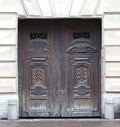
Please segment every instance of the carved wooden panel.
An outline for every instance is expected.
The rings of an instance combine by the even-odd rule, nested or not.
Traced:
[[[45,68],[44,68],[39,65],[35,66],[32,66],[32,70],[31,68],[32,72],[32,83],[35,84],[45,84],[45,77],[46,79],[45,72]]]
[[[32,95],[47,95],[48,91],[47,84],[48,86],[47,76],[48,78],[48,69],[47,65],[46,65],[43,63],[33,63],[33,65],[31,67],[31,75],[30,73],[31,77],[31,86],[30,91]]]
[[[81,40],[73,40],[71,44],[70,42],[68,49],[67,50],[68,53],[88,53],[86,52],[91,53],[95,53],[96,51],[96,50],[95,46],[91,45],[90,43],[91,42],[83,39],[79,39]]]
[[[74,90],[73,88],[74,97],[89,96],[90,96],[91,88],[90,90],[90,86],[89,83],[90,85],[89,81],[90,75],[89,69],[90,70],[89,68],[90,66],[86,64],[76,63],[78,64],[73,65],[74,67],[74,72],[73,70],[74,74]]]
[[[81,25],[79,21],[74,22],[74,24],[71,20],[71,24],[66,22],[63,26],[64,31],[65,35],[65,51],[64,51],[66,58],[65,56],[66,64],[66,69],[65,69],[67,77],[65,77],[66,85],[66,94],[67,106],[63,108],[62,107],[63,112],[62,116],[76,116],[74,117],[99,116],[100,114],[100,110],[99,106],[100,102],[99,97],[99,80],[98,80],[100,75],[99,71],[100,67],[99,62],[100,51],[99,48],[100,44],[98,38],[100,39],[100,37],[97,30],[99,30],[98,29],[94,27],[98,25],[92,24],[89,27],[87,22],[82,23]],[[63,105],[64,107],[64,102]]]
[[[20,68],[20,71],[23,73],[21,74],[22,80],[22,87],[21,94],[22,98],[21,107],[21,116],[26,117],[41,117],[39,116],[45,117],[54,115],[55,111],[51,110],[54,106],[53,99],[55,99],[51,97],[56,93],[52,90],[55,81],[54,76],[54,54],[54,43],[54,39],[53,22],[49,23],[45,24],[47,23],[39,22],[37,19],[34,23],[28,20],[25,21],[21,21],[21,33],[22,41],[20,42],[21,58],[22,72]]]
[[[30,99],[30,101],[29,110],[32,111],[34,110],[34,112],[40,112],[38,111],[47,109],[47,106],[44,105],[47,105],[47,100],[43,99],[44,100],[34,99]]]
[[[80,114],[80,112],[84,112],[85,114],[85,116],[87,112],[90,116],[92,113],[93,108],[92,101],[92,92],[93,86],[92,82],[92,78],[96,76],[93,73],[95,59],[96,53],[96,47],[92,45],[93,44],[88,41],[79,39],[81,40],[72,41],[72,43],[69,43],[67,50],[69,64],[68,69],[69,70],[68,79],[70,80],[72,76],[72,79],[70,83],[72,88],[71,93],[71,102],[72,114]]]
[[[86,67],[83,65],[84,66],[80,65],[75,68],[76,84],[78,85],[85,84],[85,86],[88,82],[88,67]]]
[[[76,99],[78,98],[74,99],[74,107],[73,105],[75,111],[76,110],[80,110],[82,112],[86,112],[87,110],[91,110],[91,108],[92,104],[90,99]]]

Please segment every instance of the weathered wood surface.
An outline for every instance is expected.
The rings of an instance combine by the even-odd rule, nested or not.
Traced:
[[[70,19],[68,20],[21,20],[19,23],[20,34],[19,39],[19,83],[21,88],[20,95],[21,102],[20,106],[21,110],[21,116],[24,117],[98,117],[101,115],[100,112],[100,56],[101,52],[100,39],[101,41],[100,32],[100,20],[80,20]]]

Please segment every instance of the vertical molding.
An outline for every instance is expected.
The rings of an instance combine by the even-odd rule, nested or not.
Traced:
[[[83,15],[82,14],[82,11],[84,7],[86,2],[88,1],[86,0],[84,0],[81,7],[79,12],[79,16]]]
[[[42,10],[38,1],[39,0],[36,0],[36,4],[37,4],[41,13],[41,16],[44,16]]]
[[[72,7],[73,0],[69,0],[67,8],[66,15],[68,18],[70,16],[70,12]]]
[[[101,30],[102,34],[101,32],[101,44],[102,42],[101,47],[101,111],[102,115],[101,113],[102,117],[103,115],[105,111],[104,112],[105,100],[104,95],[106,91],[105,90],[106,86],[105,88],[105,68],[106,70],[105,61],[105,49],[104,45],[105,47],[104,42],[104,24],[103,26],[104,22],[103,18],[102,17],[101,28],[102,26]],[[94,14],[97,9],[98,5],[98,4],[101,0],[98,0],[98,2],[96,5],[96,9],[95,7]]]
[[[80,0],[78,3],[78,0],[76,4],[75,2],[77,1],[73,0],[72,1],[72,3],[71,4],[69,17],[80,17],[80,15],[81,9],[84,3],[84,0]],[[77,12],[72,13],[72,9],[76,11]],[[76,6],[77,4],[77,8]]]
[[[54,2],[53,0],[49,0],[50,4],[50,6],[53,18],[55,15],[56,17],[56,12]]]
[[[101,51],[102,49],[101,54],[101,65],[102,63],[101,70],[101,83],[102,87],[101,85],[103,95],[105,92],[105,72],[106,68],[105,57],[106,56],[105,53],[105,49],[104,36],[104,21],[102,17],[102,26],[101,24],[102,28],[101,27],[102,31],[102,35],[101,33],[102,37],[101,40],[102,42],[101,49],[102,47]],[[102,0],[98,0],[98,3],[97,4],[101,1]],[[98,4],[96,7],[96,10],[97,8]]]
[[[24,0],[20,0],[24,10],[27,17],[29,14],[27,8],[25,5]]]
[[[98,0],[98,1],[94,10],[94,15],[96,15],[99,8],[102,2],[102,0]]]
[[[18,19],[17,17],[16,30],[16,94],[18,94],[18,90],[19,86],[18,81],[18,72],[19,74],[18,69],[18,35],[19,37],[18,28],[18,22],[19,24]]]

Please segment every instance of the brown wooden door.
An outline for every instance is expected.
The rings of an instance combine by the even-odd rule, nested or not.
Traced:
[[[74,19],[64,20],[60,20],[23,20],[19,21],[19,73],[20,109],[21,117],[100,117],[100,50],[100,20],[78,20]]]

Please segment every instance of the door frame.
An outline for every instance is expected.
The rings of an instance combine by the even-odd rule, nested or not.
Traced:
[[[22,79],[20,78],[21,76],[20,71],[21,73],[21,65],[22,61],[21,63],[21,57],[20,53],[22,52],[22,48],[20,43],[22,40],[20,36],[20,32],[22,32],[22,28],[19,29],[18,38],[18,81],[19,87],[18,85],[19,99],[19,110],[21,113],[21,107],[20,109],[21,103],[21,96],[22,84],[21,86],[22,82]],[[101,94],[102,96],[101,89],[101,80],[102,82],[101,77],[101,67],[102,69],[101,63],[99,69],[100,69],[99,72],[99,88],[100,86],[99,91],[99,101],[100,105],[98,106],[102,107],[101,100]],[[21,27],[23,26],[18,23],[20,28]],[[101,58],[101,50],[100,52],[100,60]],[[56,19],[49,19],[50,20],[56,20]],[[101,35],[100,36],[102,35],[101,29],[100,31]],[[100,42],[100,43],[102,46],[101,41],[101,39]],[[73,19],[77,19],[77,20],[79,19],[75,18]],[[48,20],[48,19],[44,19],[44,20]],[[72,20],[71,17],[70,20]],[[38,19],[41,20],[43,19]],[[95,19],[90,19],[93,20]],[[30,18],[29,20],[31,20]],[[59,20],[58,18],[57,21],[58,20]],[[60,20],[62,20],[61,18]],[[63,20],[65,20],[64,18]],[[86,18],[85,20],[87,20]],[[101,47],[100,45],[100,49]]]

